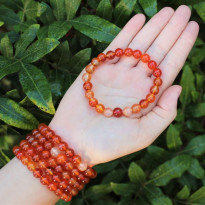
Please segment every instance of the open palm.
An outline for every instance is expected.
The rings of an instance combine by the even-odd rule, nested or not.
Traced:
[[[95,109],[90,107],[84,93],[82,75],[85,71],[84,69],[64,96],[60,103],[56,113],[49,126],[58,134],[89,164],[93,165],[109,161],[137,151],[150,145],[176,117],[177,109],[177,100],[182,88],[179,85],[171,86],[174,80],[181,69],[196,39],[199,29],[197,23],[189,20],[191,12],[187,6],[180,6],[176,11],[167,7],[158,12],[143,28],[145,17],[141,14],[136,15],[127,23],[123,29],[103,53],[118,48],[127,48],[138,49],[149,54],[152,59],[156,61],[162,71],[162,77],[163,83],[154,103],[150,104],[148,108],[143,110],[138,114],[129,118],[124,117],[118,118],[112,117],[107,119],[104,115],[96,113]],[[146,97],[153,82],[153,77],[146,64],[131,57],[124,57],[120,58],[115,57],[113,60],[107,61],[98,67],[92,77],[93,90],[98,101],[108,107],[112,108],[119,107],[123,108],[139,102]]]

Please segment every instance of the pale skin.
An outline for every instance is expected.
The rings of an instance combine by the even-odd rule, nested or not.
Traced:
[[[148,53],[158,64],[162,71],[162,77],[163,83],[154,103],[140,113],[130,118],[123,117],[119,118],[107,118],[97,112],[87,104],[88,102],[84,95],[82,75],[85,71],[84,69],[64,96],[59,105],[55,115],[49,125],[54,131],[58,134],[74,149],[77,154],[81,155],[83,161],[91,165],[95,165],[107,162],[140,150],[150,145],[168,126],[175,119],[177,112],[177,103],[181,91],[180,85],[171,85],[182,68],[189,53],[198,35],[199,27],[197,23],[189,20],[191,13],[190,9],[186,6],[180,6],[176,11],[168,7],[164,8],[155,15],[149,22],[144,25],[145,21],[145,16],[141,14],[135,15],[125,26],[104,52],[105,53],[109,50],[114,50],[119,47],[124,49],[128,47],[135,49],[139,49],[144,53]],[[92,77],[93,89],[95,95],[99,102],[110,108],[120,107],[123,108],[139,102],[139,100],[145,98],[153,81],[153,77],[150,77],[150,71],[146,64],[142,63],[131,57],[123,57],[120,59],[116,58],[110,61],[107,61],[96,70]],[[57,197],[44,186],[40,184],[39,180],[33,177],[32,173],[15,158],[0,170],[0,195],[1,203],[5,205],[51,205],[56,203],[59,198]]]

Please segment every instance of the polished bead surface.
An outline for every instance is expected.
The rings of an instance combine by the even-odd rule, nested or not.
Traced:
[[[63,167],[60,165],[58,165],[55,167],[55,171],[59,173],[62,173],[63,171]]]
[[[133,104],[132,107],[132,112],[135,113],[135,114],[140,112],[141,110],[141,106],[138,104]]]
[[[155,95],[157,95],[159,92],[159,87],[156,85],[155,85],[150,88],[150,92],[154,94]]]
[[[58,146],[59,150],[62,151],[66,151],[68,148],[68,146],[66,142],[61,142]]]
[[[39,160],[38,164],[40,168],[46,168],[48,165],[47,161],[43,160],[45,159],[40,159],[42,160]]]
[[[47,139],[46,138],[45,136],[40,136],[38,140],[40,141],[38,142],[42,144],[45,143]]]
[[[98,103],[98,100],[95,98],[90,98],[89,100],[89,104],[91,107],[95,107]]]
[[[49,166],[54,167],[57,165],[57,162],[55,158],[53,157],[49,157],[47,161],[49,165]]]
[[[55,193],[57,196],[61,196],[63,194],[63,190],[59,188],[57,188],[55,192]]]
[[[40,179],[41,183],[45,185],[47,185],[51,182],[52,178],[50,176],[44,175],[46,176],[42,176]]]
[[[155,77],[160,77],[162,73],[160,69],[159,68],[155,68],[157,69],[154,69],[153,74]]]
[[[96,107],[96,111],[99,113],[103,113],[105,108],[104,105],[100,104],[97,104]]]
[[[69,170],[68,171],[73,169],[74,167],[73,163],[71,162],[66,162],[64,165],[65,170]]]
[[[33,156],[35,153],[35,149],[33,147],[29,147],[27,150],[27,154],[30,156]]]
[[[46,141],[44,144],[45,149],[49,150],[53,147],[53,143],[50,141]]]
[[[99,64],[99,60],[96,58],[94,58],[91,60],[91,64],[94,66],[98,66]]]
[[[115,56],[115,52],[111,51],[108,51],[106,54],[107,58],[111,60],[112,58],[113,60]]]
[[[144,109],[148,107],[149,103],[147,100],[141,100],[139,104],[140,104],[141,108]]]
[[[155,61],[151,60],[148,62],[148,67],[152,70],[156,69],[157,65],[157,63]]]
[[[76,177],[77,176],[80,174],[78,170],[79,169],[73,169],[71,172],[72,176]]]
[[[60,154],[56,157],[57,163],[62,164],[64,164],[66,162],[67,156],[64,154]]]
[[[39,142],[38,140],[33,140],[31,144],[33,147],[38,147],[36,146],[40,143]]]
[[[79,163],[77,168],[81,171],[85,171],[87,168],[87,164],[82,162],[80,164]]]
[[[62,174],[62,178],[65,179],[69,180],[71,177],[69,172],[67,171],[63,171]]]
[[[123,113],[121,108],[115,108],[113,111],[113,116],[117,117],[117,118],[121,117]]]
[[[32,160],[35,162],[38,162],[40,159],[40,155],[39,154],[35,154],[32,156]]]
[[[43,151],[42,152],[42,158],[46,159],[50,157],[50,151],[46,150],[45,150]]]
[[[119,48],[118,47],[115,51],[115,55],[118,57],[124,56],[123,55],[124,53],[123,49]]]
[[[68,180],[63,180],[59,183],[59,187],[63,189],[67,189],[65,188],[67,187],[69,183],[68,184]]]
[[[74,154],[74,150],[70,148],[66,150],[65,153],[68,157],[72,157]]]
[[[56,144],[60,143],[61,141],[61,137],[57,135],[54,135],[52,139],[53,143]]]
[[[81,162],[81,157],[78,155],[74,155],[73,158],[73,163],[76,164],[80,164]]]
[[[92,64],[88,64],[90,65],[87,65],[85,69],[87,73],[92,74],[94,71],[94,66]]]
[[[41,153],[44,149],[43,145],[41,144],[40,144],[36,146],[36,151],[37,153]]]
[[[53,176],[53,180],[54,182],[58,182],[58,183],[62,181],[62,178],[60,174],[54,174]]]
[[[145,55],[144,53],[141,57],[141,61],[145,63],[149,62],[150,60],[150,56],[149,55],[145,53]]]
[[[36,168],[33,172],[34,177],[39,178],[42,176],[42,170],[38,168]]]
[[[85,95],[85,97],[89,99],[94,97],[94,92],[91,90],[86,90]]]
[[[133,52],[134,51],[130,48],[126,48],[124,51],[124,55],[129,57],[132,56]]]
[[[48,185],[48,189],[52,191],[56,191],[58,186],[58,184],[56,183],[51,183]]]
[[[163,82],[161,78],[159,77],[158,77],[154,79],[154,84],[158,86],[161,86]]]
[[[92,83],[90,82],[86,82],[83,84],[83,88],[86,90],[91,90],[92,88]]]
[[[99,62],[104,62],[105,61],[107,57],[104,53],[100,53],[97,58]]]
[[[51,155],[51,156],[56,157],[57,157],[60,152],[59,148],[57,147],[52,147],[50,151]]]
[[[15,155],[20,151],[20,147],[18,146],[14,146],[12,150],[13,150],[13,152]]]
[[[104,112],[104,116],[109,118],[110,117],[113,115],[113,110],[110,108],[105,108]]]
[[[141,58],[142,52],[139,50],[134,50],[133,53],[134,58],[138,59]]]
[[[129,107],[125,107],[123,110],[123,115],[127,117],[131,116],[132,112],[132,109]]]
[[[90,82],[91,78],[91,75],[88,73],[84,73],[82,76],[83,81],[86,82]]]
[[[151,93],[147,95],[146,98],[147,99],[149,103],[151,103],[155,101],[155,95]]]
[[[77,179],[76,177],[71,177],[69,180],[69,185],[72,185],[70,186],[74,185]]]

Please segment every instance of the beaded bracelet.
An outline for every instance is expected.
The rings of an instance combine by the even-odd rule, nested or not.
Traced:
[[[58,196],[62,199],[67,202],[71,200],[72,196],[76,196],[78,193],[78,191],[83,189],[85,184],[89,183],[90,179],[96,177],[97,175],[96,171],[91,167],[82,162],[81,157],[75,153],[73,149],[69,147],[67,143],[62,141],[60,136],[56,135],[52,129],[42,123],[38,125],[38,129],[34,129],[31,134],[27,134],[26,139],[20,142],[20,146],[16,146],[13,148],[13,152],[20,161],[31,171],[33,171],[33,175],[37,178],[39,178],[41,183],[46,186]]]
[[[120,48],[118,48],[114,51],[108,51],[105,55],[104,53],[100,53],[97,58],[92,59],[90,64],[86,66],[85,71],[87,72],[82,75],[82,78],[84,82],[83,87],[85,90],[85,97],[89,100],[89,104],[92,108],[93,106],[97,112],[97,113],[104,114],[105,117],[112,117],[110,116],[119,117],[123,116],[129,117],[133,114],[139,113],[141,110],[147,108],[149,104],[154,102],[155,101],[155,97],[159,92],[159,88],[162,84],[162,80],[160,77],[162,73],[160,69],[158,68],[157,67],[157,63],[153,60],[151,60],[149,55],[145,53],[144,55],[140,50],[134,50],[134,52],[131,48],[127,48],[124,50]],[[147,94],[146,99],[142,99],[138,104],[134,104],[130,107],[126,107],[123,109],[117,107],[112,110],[111,108],[105,108],[103,104],[99,104],[97,99],[95,98],[94,97],[94,93],[92,90],[93,84],[89,81],[91,81],[91,77],[96,68],[103,62],[107,60],[105,59],[111,60],[115,58],[115,56],[121,58],[123,55],[129,57],[133,56],[136,59],[140,59],[143,63],[147,63],[148,64],[148,68],[152,70],[152,74],[155,78],[153,82],[153,86],[150,88],[150,92],[151,93]]]

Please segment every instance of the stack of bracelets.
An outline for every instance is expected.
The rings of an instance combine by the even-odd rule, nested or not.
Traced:
[[[14,146],[13,151],[16,156],[29,170],[33,172],[34,177],[39,178],[41,183],[46,186],[58,196],[62,199],[67,202],[71,200],[72,196],[76,196],[79,190],[82,190],[85,184],[89,183],[90,178],[95,178],[97,175],[96,171],[91,167],[81,161],[81,157],[78,155],[76,155],[73,149],[69,147],[67,143],[62,141],[60,136],[56,135],[53,130],[46,125],[42,123],[38,125],[38,129],[33,129],[32,134],[28,134],[25,140],[20,141],[20,146]]]

